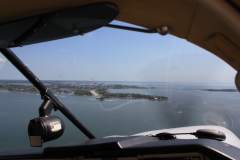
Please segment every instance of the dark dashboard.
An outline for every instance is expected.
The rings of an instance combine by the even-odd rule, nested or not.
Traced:
[[[66,159],[76,159],[97,160],[101,159],[108,160],[236,160],[240,159],[240,149],[225,143],[216,140],[202,139],[198,139],[186,140],[182,139],[168,140],[160,140],[156,137],[140,136],[134,136],[130,137],[115,137],[99,139],[90,140],[81,145],[74,146],[58,147],[50,147],[46,148],[39,152],[31,153],[23,152],[19,154],[15,153],[1,154],[0,159]]]

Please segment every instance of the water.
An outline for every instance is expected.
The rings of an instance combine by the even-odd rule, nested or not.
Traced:
[[[237,92],[217,92],[203,91],[202,88],[219,89],[229,88],[229,86],[217,85],[198,85],[176,84],[154,83],[141,83],[140,85],[147,86],[147,89],[111,89],[110,92],[126,92],[165,96],[169,97],[168,101],[131,100],[117,99],[109,99],[105,101],[100,101],[90,96],[84,96],[62,95],[59,97],[79,119],[85,125],[98,137],[113,135],[127,135],[150,130],[160,129],[193,125],[219,125],[228,128],[240,137],[239,120],[240,106],[240,94]],[[35,94],[0,91],[0,105],[1,109],[0,116],[0,144],[1,150],[9,149],[30,148],[27,133],[27,126],[30,119],[38,116],[38,108],[41,103],[40,95]],[[57,112],[53,114],[61,116],[65,122],[66,128],[64,135],[57,140],[45,144],[44,146],[54,146],[79,144],[87,139],[63,116]]]

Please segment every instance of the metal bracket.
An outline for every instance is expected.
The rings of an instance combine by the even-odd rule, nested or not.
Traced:
[[[162,35],[164,35],[168,34],[169,30],[169,27],[165,25],[163,25],[157,28],[153,29],[142,28],[132,27],[119,25],[113,24],[108,24],[104,26],[107,27],[117,29],[132,31],[136,32],[149,33],[158,33]]]

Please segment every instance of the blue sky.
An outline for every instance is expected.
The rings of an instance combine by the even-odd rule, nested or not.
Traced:
[[[106,28],[102,28],[82,36],[78,36],[70,38],[16,48],[14,50],[17,54],[41,79],[48,80],[85,80],[118,81],[137,81],[172,82],[222,82],[233,83],[235,72],[231,67],[213,54],[190,43],[185,40],[170,35],[164,36],[156,34],[149,34],[125,31]],[[0,79],[23,79],[23,76],[1,56],[0,59]]]

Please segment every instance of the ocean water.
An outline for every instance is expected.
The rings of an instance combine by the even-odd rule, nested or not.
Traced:
[[[178,84],[156,83],[134,83],[134,85],[144,86],[148,89],[110,89],[110,92],[129,93],[137,93],[164,96],[168,97],[168,101],[160,101],[120,99],[109,99],[102,101],[97,100],[95,97],[89,96],[57,95],[63,102],[78,118],[86,126],[98,137],[114,135],[128,135],[150,130],[196,125],[218,125],[226,127],[233,131],[236,135],[240,137],[240,105],[240,94],[237,92],[216,92],[201,90],[204,89],[222,89],[235,88],[230,86],[221,84],[208,85],[192,84]],[[24,93],[4,91],[0,91],[0,150],[24,148],[29,149],[30,147],[27,132],[27,128],[29,120],[38,116],[38,109],[41,103],[39,94]],[[63,136],[56,140],[47,143],[42,147],[51,146],[74,145],[87,140],[81,132],[59,112],[52,113],[59,116],[64,120],[66,128]]]

